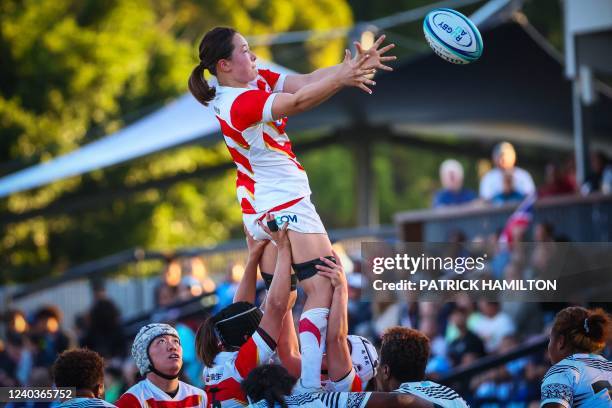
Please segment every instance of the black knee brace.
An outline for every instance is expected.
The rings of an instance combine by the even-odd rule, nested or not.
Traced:
[[[274,275],[263,272],[260,272],[266,288],[266,290],[269,290]],[[290,286],[290,291],[292,291],[296,290],[297,286],[297,279],[296,274],[291,274],[290,279],[291,277]]]
[[[319,271],[316,267],[316,265],[322,265],[327,266],[324,262],[317,258],[309,261],[297,264],[292,264],[292,266],[297,275],[297,279],[301,281],[309,278],[316,275]],[[328,256],[324,257],[330,260],[335,263],[337,263],[336,258],[332,256]]]

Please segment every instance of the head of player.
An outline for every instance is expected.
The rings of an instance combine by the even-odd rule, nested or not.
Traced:
[[[81,398],[94,398],[99,399],[103,398],[104,392],[104,360],[97,352],[86,349],[73,349],[62,352],[56,360],[52,368],[54,382],[57,387],[72,387],[76,388],[76,394],[72,397]]]
[[[394,327],[387,330],[382,337],[382,342],[379,355],[380,361],[376,376],[377,390],[389,392],[398,389],[402,383],[421,381],[425,379],[425,371],[430,353],[430,342],[426,335],[416,330],[402,327]]]
[[[159,384],[171,391],[178,387],[178,379],[183,363],[182,352],[182,348],[178,333],[173,327],[167,324],[157,323],[152,323],[141,328],[136,337],[132,346],[132,356],[139,370],[140,374],[144,376],[160,388],[163,388]]]
[[[199,63],[193,70],[188,82],[188,87],[196,99],[205,106],[215,98],[215,88],[209,86],[203,75],[205,70],[216,76],[219,82],[230,86],[242,85],[254,80],[258,74],[257,68],[255,63],[256,57],[254,53],[250,51],[247,41],[242,35],[232,28],[226,27],[216,27],[205,35],[199,45]]]
[[[254,305],[248,302],[236,302],[226,307],[214,315],[209,317],[199,328],[196,337],[196,348],[197,354],[201,361],[208,367],[213,367],[215,358],[220,352],[225,351],[230,352],[239,350],[255,332],[258,328],[262,318],[262,311]]]
[[[603,350],[612,332],[612,324],[609,315],[601,309],[589,310],[582,307],[569,307],[560,311],[556,317],[551,332],[550,340],[548,346],[548,352],[552,363],[556,364],[567,357],[579,353],[597,353]]]
[[[286,407],[285,397],[290,395],[298,379],[291,376],[285,367],[277,364],[267,364],[258,367],[251,371],[249,375],[241,382],[241,387],[251,403],[265,400],[269,407],[273,407],[277,404],[282,407]]]

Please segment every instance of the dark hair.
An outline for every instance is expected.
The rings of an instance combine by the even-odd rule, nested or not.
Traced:
[[[391,376],[400,382],[407,382],[422,381],[425,377],[425,370],[430,354],[430,342],[427,336],[417,330],[397,326],[390,328],[383,334],[380,352],[380,364],[389,366]]]
[[[86,349],[74,349],[62,352],[54,363],[52,369],[55,385],[58,387],[74,387],[78,390],[88,390],[93,391],[96,386],[104,383],[104,360],[97,352]]]
[[[44,319],[55,318],[60,323],[62,319],[62,314],[60,310],[57,306],[53,305],[46,305],[39,308],[36,312],[34,316],[34,321],[37,322]]]
[[[215,97],[215,88],[209,86],[204,77],[204,70],[208,69],[211,74],[217,75],[216,68],[216,63],[221,59],[229,59],[234,49],[232,41],[236,30],[228,27],[216,27],[205,34],[199,45],[199,63],[193,70],[188,81],[188,87],[193,96],[201,103],[205,106]]]
[[[222,351],[221,343],[215,331],[215,316],[210,315],[198,329],[196,336],[196,352],[199,359],[201,361],[208,367],[213,367],[214,363],[214,360],[218,353]]]
[[[599,351],[603,349],[610,336],[612,322],[611,324],[610,316],[602,309],[589,310],[582,307],[569,307],[560,311],[556,317],[552,329],[552,334],[556,336],[563,336],[574,351],[581,352],[591,353]]]
[[[265,364],[251,370],[247,377],[242,381],[241,386],[242,389],[252,402],[257,402],[261,400],[265,400],[269,408],[273,408],[277,402],[283,408],[287,407],[284,397],[290,394],[297,380],[289,374],[286,368],[277,364]]]

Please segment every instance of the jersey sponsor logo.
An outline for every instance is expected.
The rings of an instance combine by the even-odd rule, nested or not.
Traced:
[[[275,218],[277,225],[281,226],[285,223],[298,223],[298,218],[296,214],[286,214],[288,215],[276,216]]]

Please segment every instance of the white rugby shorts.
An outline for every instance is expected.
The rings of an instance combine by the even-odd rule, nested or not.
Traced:
[[[326,234],[325,228],[309,196],[307,196],[276,206],[269,210],[254,214],[243,214],[243,221],[250,235],[257,240],[268,239],[272,239],[256,222],[260,219],[265,226],[266,220],[266,214],[272,212],[280,228],[284,223],[288,223],[288,229],[302,233],[319,233]]]

